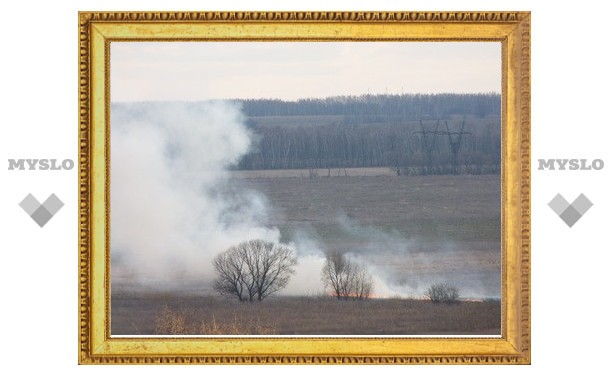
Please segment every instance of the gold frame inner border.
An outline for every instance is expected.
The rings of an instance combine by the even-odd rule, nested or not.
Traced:
[[[79,364],[237,363],[242,364],[274,363],[325,364],[365,363],[370,364],[530,364],[530,12],[350,12],[79,12],[79,297]],[[502,47],[502,338],[253,338],[110,338],[109,167],[110,41],[500,41]]]

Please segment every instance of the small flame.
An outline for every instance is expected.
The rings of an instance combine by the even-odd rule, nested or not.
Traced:
[[[360,297],[363,299],[370,299],[389,298],[387,297],[374,294],[370,294],[364,297]],[[349,293],[346,295],[344,295],[340,298],[359,298],[359,294],[355,293]],[[336,297],[336,294],[332,292],[327,292],[326,294],[331,297]]]

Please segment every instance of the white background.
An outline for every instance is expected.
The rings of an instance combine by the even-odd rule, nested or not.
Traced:
[[[426,376],[540,376],[548,374],[606,371],[607,343],[611,336],[609,307],[611,248],[609,244],[610,170],[612,163],[610,148],[609,88],[612,83],[609,56],[609,13],[601,1],[585,0],[564,5],[559,2],[511,1],[385,1],[286,1],[284,5],[269,1],[184,1],[180,3],[169,1],[80,1],[65,2],[13,2],[4,5],[0,36],[1,150],[3,166],[0,170],[2,190],[0,253],[1,306],[0,319],[3,372],[14,370],[20,375],[57,373],[67,377],[86,375],[93,377],[113,375],[119,377],[136,374],[154,377],[180,373],[190,376],[206,374],[351,374],[362,376],[373,374],[418,374]],[[527,367],[496,366],[342,367],[318,367],[78,366],[77,247],[77,171],[8,171],[7,158],[70,158],[77,162],[78,10],[236,10],[530,10],[532,14],[532,159],[533,163],[532,198],[532,365]],[[570,230],[547,206],[547,202],[560,191],[569,200],[584,192],[596,205]],[[31,220],[17,204],[29,191],[42,201],[53,191],[66,203],[63,209],[42,229]],[[537,158],[600,158],[607,164],[603,171],[576,172],[572,171],[537,172]]]

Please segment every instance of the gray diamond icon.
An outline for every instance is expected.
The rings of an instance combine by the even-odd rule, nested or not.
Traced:
[[[31,215],[39,208],[40,204],[39,202],[32,194],[28,194],[19,204],[25,212],[29,215]]]
[[[569,206],[564,212],[559,215],[564,222],[570,227],[571,227],[580,219],[582,215],[575,208],[571,206]]]
[[[55,194],[51,194],[45,201],[42,205],[45,208],[53,215],[59,211],[64,204],[63,203]]]
[[[580,194],[571,204],[560,194],[557,194],[548,204],[551,209],[571,228],[594,204],[583,194]]]
[[[32,219],[41,227],[43,227],[53,216],[44,206],[40,206],[33,214],[31,214]]]
[[[63,206],[63,202],[54,194],[51,194],[42,205],[32,194],[28,194],[18,205],[42,228]]]
[[[560,216],[567,208],[569,205],[569,203],[561,194],[557,194],[548,204],[551,209]]]
[[[576,209],[579,214],[584,215],[593,205],[593,204],[584,194],[580,194],[574,201],[571,206]]]

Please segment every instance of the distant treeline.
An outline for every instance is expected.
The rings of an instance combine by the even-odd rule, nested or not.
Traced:
[[[308,169],[366,167],[391,167],[399,174],[432,174],[461,173],[478,174],[499,172],[501,161],[501,100],[499,94],[444,94],[440,95],[384,95],[301,100],[293,102],[277,100],[243,100],[243,110],[249,118],[249,125],[255,136],[256,148],[242,159],[237,168],[249,170],[262,169]]]
[[[377,118],[377,122],[384,122],[395,119],[404,120],[415,120],[423,117],[434,118],[445,118],[458,114],[466,116],[482,117],[489,116],[501,116],[501,99],[499,94],[493,93],[483,94],[417,94],[383,95],[340,96],[324,98],[313,98],[294,101],[286,101],[275,99],[254,99],[238,100],[242,102],[244,114],[250,117],[281,116],[341,115],[347,117],[366,117]]]

